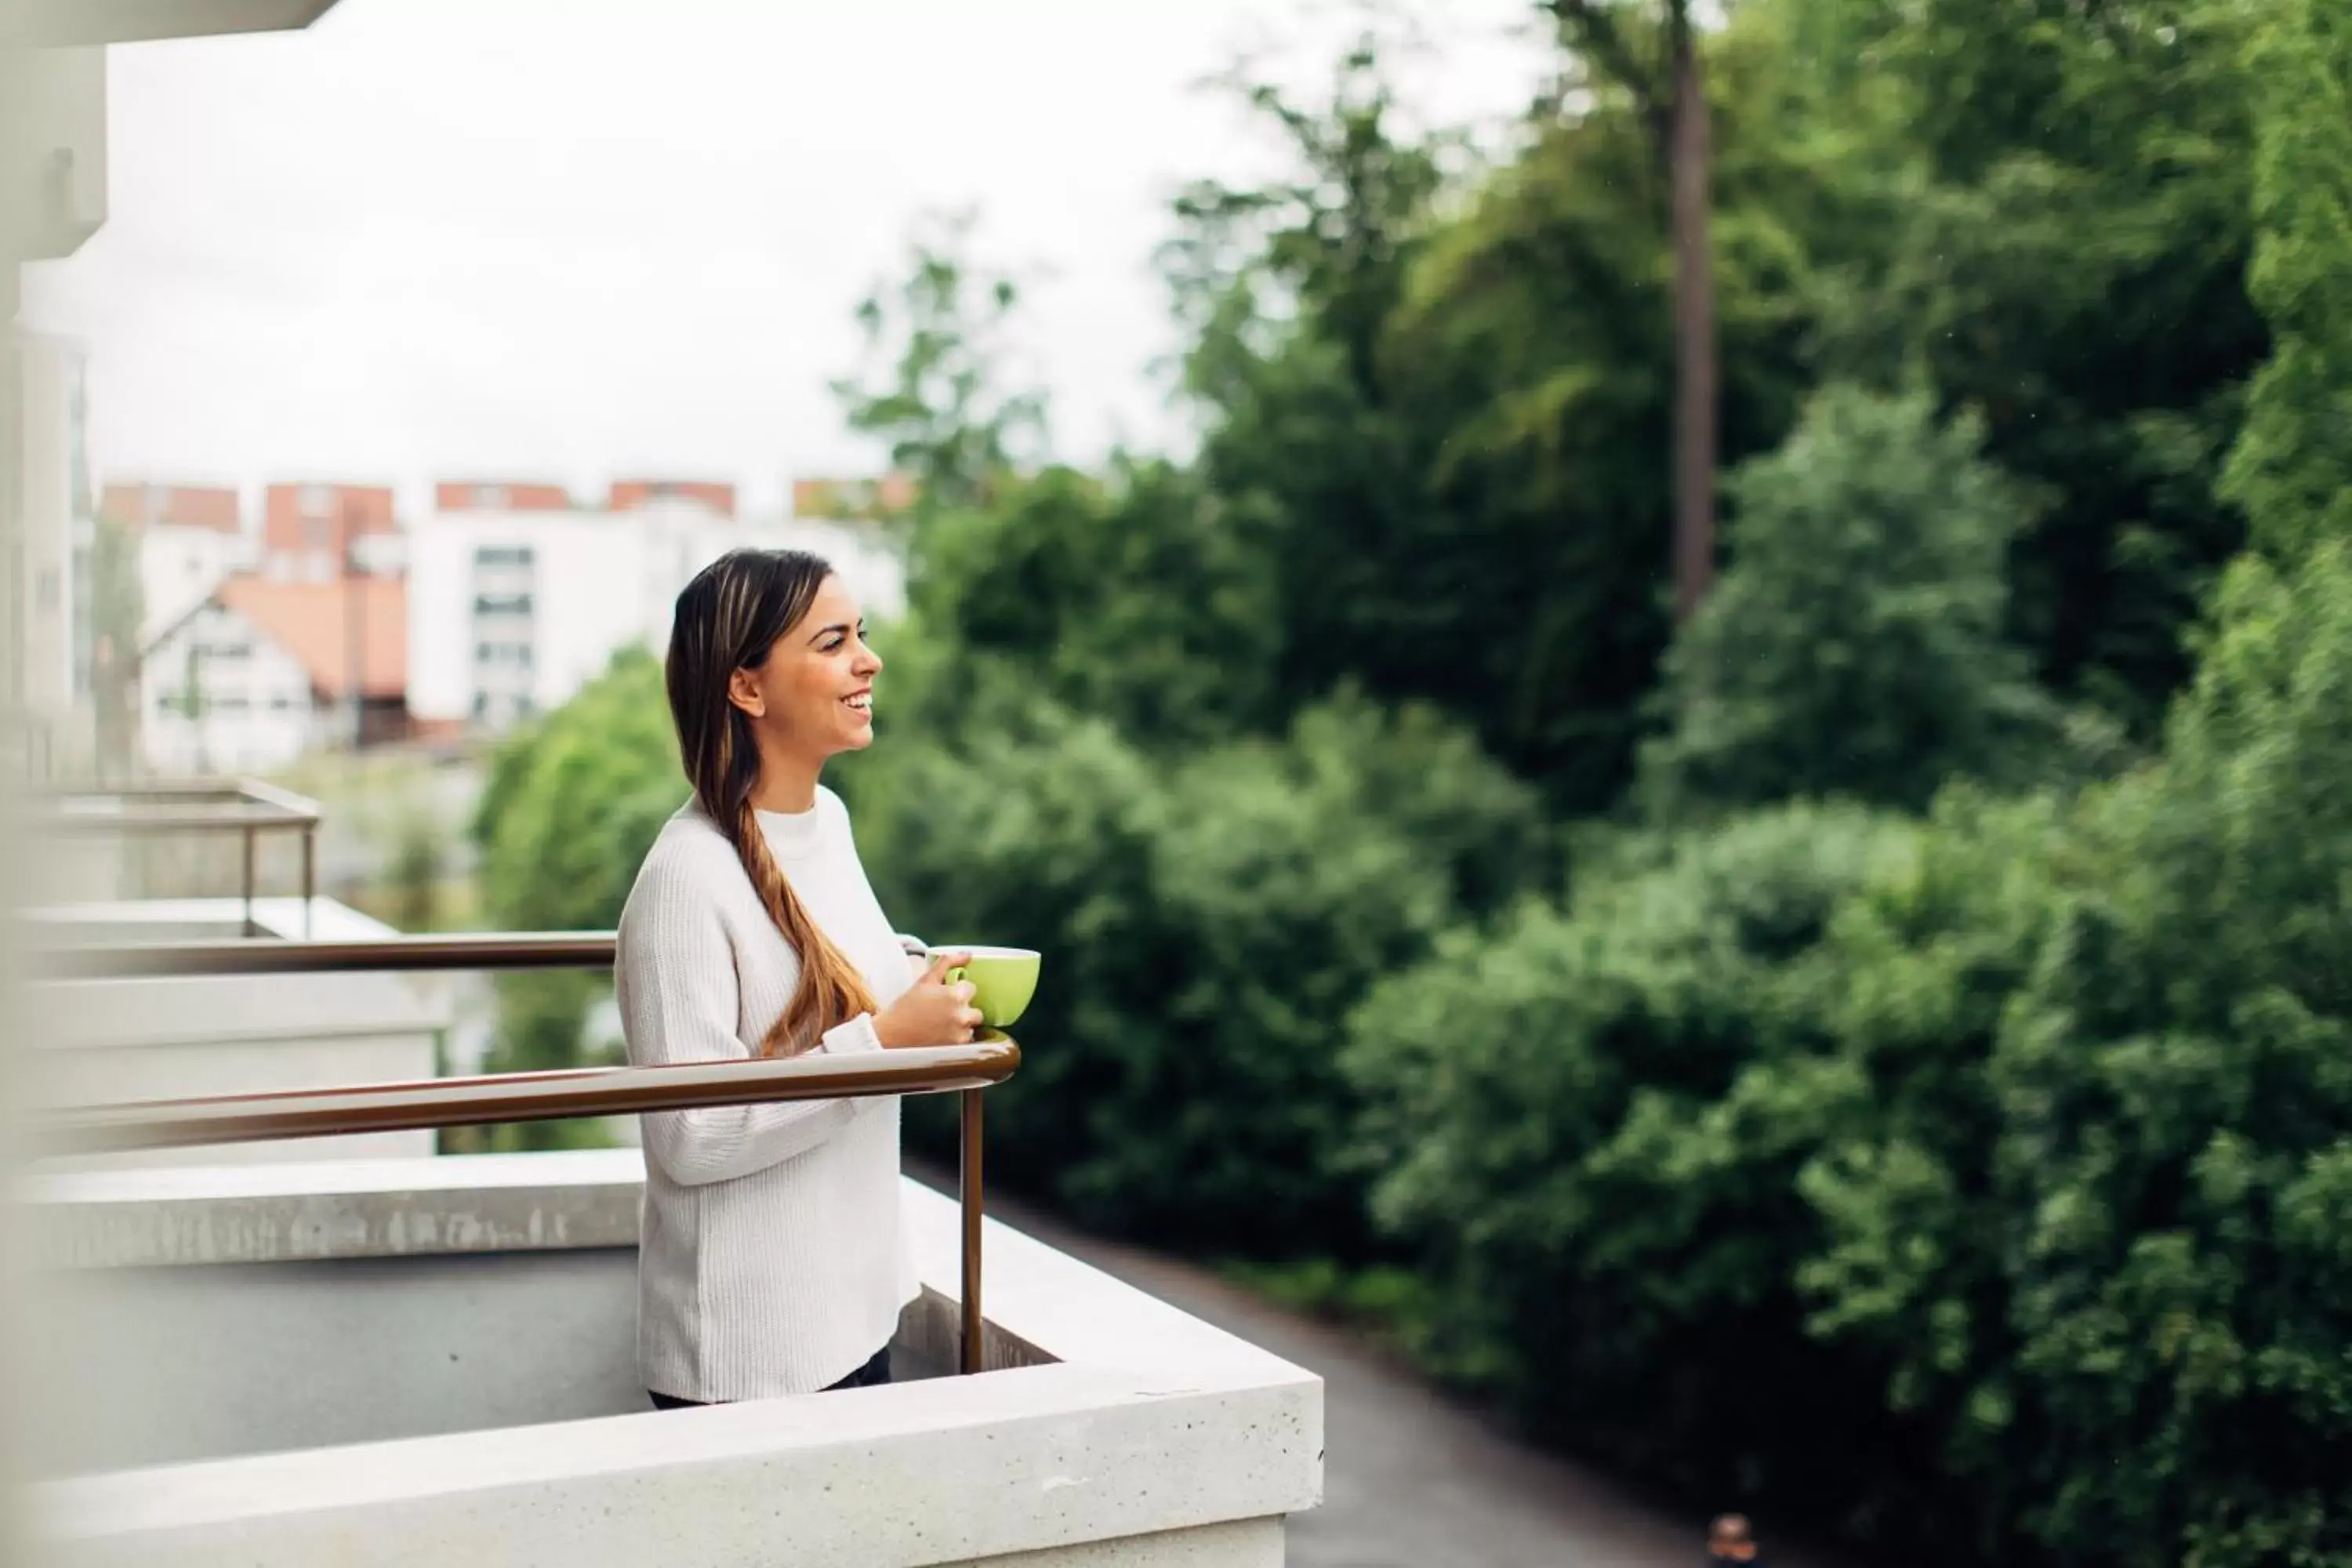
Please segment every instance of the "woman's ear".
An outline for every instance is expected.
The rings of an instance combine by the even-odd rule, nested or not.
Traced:
[[[729,702],[755,721],[764,716],[764,697],[760,689],[754,670],[739,668],[730,673],[728,692]]]

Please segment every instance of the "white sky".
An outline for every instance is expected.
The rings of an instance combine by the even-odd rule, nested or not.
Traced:
[[[1273,143],[1228,102],[1192,85],[1254,40],[1289,38],[1284,76],[1319,84],[1356,13],[1221,0],[343,0],[308,33],[118,47],[110,58],[110,220],[77,257],[27,271],[28,323],[80,338],[90,349],[93,447],[100,476],[239,483],[308,477],[399,483],[411,494],[436,476],[559,479],[588,491],[622,471],[736,479],[753,504],[776,502],[790,475],[871,469],[879,455],[845,434],[826,382],[856,363],[851,306],[897,259],[909,224],[923,209],[977,204],[983,258],[1044,268],[1027,341],[1055,395],[1059,451],[1085,458],[1116,438],[1159,446],[1180,434],[1147,364],[1174,344],[1150,255],[1167,235],[1166,199],[1183,178],[1265,169]],[[1425,117],[1448,122],[1507,116],[1525,103],[1541,57],[1511,37],[1532,0],[1424,0],[1417,9],[1440,44],[1406,79]]]

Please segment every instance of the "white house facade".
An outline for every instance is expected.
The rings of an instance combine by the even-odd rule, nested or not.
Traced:
[[[144,655],[140,683],[142,753],[147,768],[164,775],[187,776],[274,770],[292,763],[320,741],[310,674],[301,660],[244,615],[209,597],[169,626]]]

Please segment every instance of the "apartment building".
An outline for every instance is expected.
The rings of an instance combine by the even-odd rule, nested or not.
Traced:
[[[452,722],[493,734],[564,702],[625,647],[666,647],[676,595],[700,567],[732,547],[815,549],[832,559],[878,616],[896,616],[904,605],[904,573],[896,556],[852,529],[816,522],[751,523],[733,520],[697,496],[639,497],[629,510],[550,511],[441,510],[413,522],[408,533],[409,711],[419,723]]]
[[[261,574],[278,582],[333,583],[350,572],[397,571],[401,539],[394,492],[390,486],[319,482],[271,483],[265,491],[260,557]]]

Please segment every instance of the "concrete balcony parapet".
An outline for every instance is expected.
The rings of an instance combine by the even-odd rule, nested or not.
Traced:
[[[901,1193],[924,1286],[894,1342],[909,1380],[874,1389],[676,1413],[649,1413],[634,1377],[634,1254],[641,1155],[611,1152],[80,1173],[35,1181],[21,1196],[56,1343],[46,1395],[57,1468],[27,1501],[50,1562],[68,1565],[458,1563],[706,1565],[771,1563],[1279,1564],[1284,1516],[1317,1504],[1322,1485],[1322,1386],[1313,1375],[997,1222],[986,1228],[986,1372],[951,1377],[959,1282],[958,1215],[952,1202],[910,1181]]]

